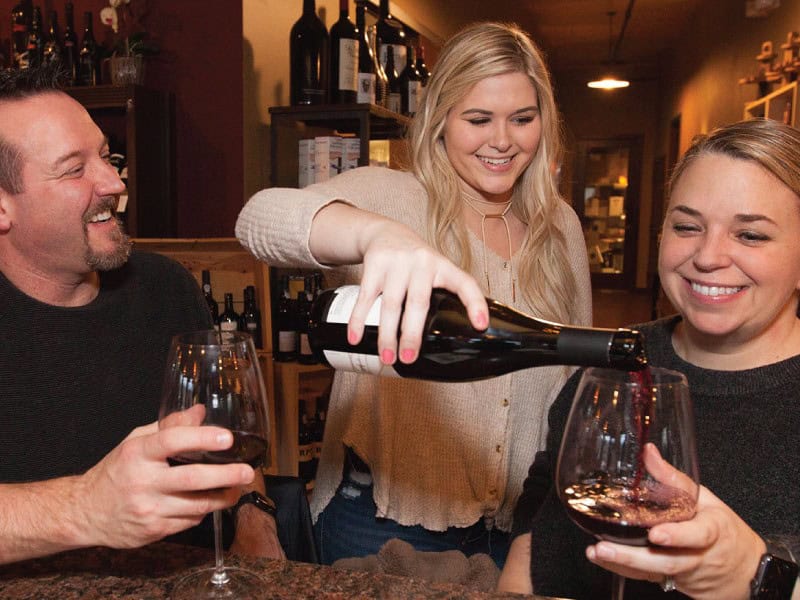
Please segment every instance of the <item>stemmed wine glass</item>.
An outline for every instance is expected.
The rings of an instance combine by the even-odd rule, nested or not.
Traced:
[[[266,392],[253,341],[249,334],[237,332],[200,331],[176,335],[172,340],[163,383],[159,420],[160,429],[177,425],[212,425],[230,429],[235,440],[228,450],[187,452],[170,458],[170,464],[177,465],[191,463],[222,464],[238,462],[247,463],[256,468],[264,463],[268,444],[268,417]],[[225,567],[223,560],[220,511],[215,511],[213,515],[216,567],[193,572],[179,581],[172,593],[173,598],[239,599],[256,597],[263,590],[264,582],[257,574],[241,568]]]
[[[640,371],[628,373],[620,370],[588,368],[582,374],[567,422],[559,454],[556,476],[557,492],[569,515],[576,524],[599,539],[637,546],[648,545],[648,530],[656,524],[690,519],[694,515],[699,491],[699,475],[694,428],[694,419],[687,381],[681,373],[650,367]],[[612,573],[612,599],[622,600],[624,584],[623,576]]]

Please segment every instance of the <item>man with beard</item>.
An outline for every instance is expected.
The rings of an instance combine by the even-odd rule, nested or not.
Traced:
[[[160,255],[131,252],[131,243],[115,216],[118,197],[125,187],[110,162],[107,140],[82,105],[60,90],[58,74],[50,67],[0,73],[0,341],[0,536],[0,564],[86,546],[137,547],[196,526],[207,512],[235,505],[246,485],[263,490],[263,480],[247,464],[169,466],[166,457],[184,452],[223,450],[233,443],[230,431],[212,427],[173,427],[159,432],[156,421],[162,375],[171,337],[179,332],[212,328],[211,317],[195,280],[178,264]],[[238,551],[280,556],[273,518],[250,504],[238,512]]]

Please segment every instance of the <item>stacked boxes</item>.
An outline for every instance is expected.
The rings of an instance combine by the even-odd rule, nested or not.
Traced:
[[[357,167],[360,154],[360,140],[356,138],[345,138],[337,136],[318,136],[313,139],[304,139],[299,141],[298,182],[298,187],[302,188],[310,184],[323,182],[346,170]]]

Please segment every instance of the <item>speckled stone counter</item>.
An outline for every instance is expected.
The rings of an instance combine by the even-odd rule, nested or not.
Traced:
[[[158,543],[140,549],[130,550],[114,550],[99,548],[75,551],[0,567],[0,599],[73,600],[167,599],[173,584],[191,570],[213,564],[213,553],[207,550],[164,543]],[[310,564],[229,555],[225,563],[249,568],[261,574],[266,582],[262,599],[279,599],[329,598],[334,599],[401,599],[413,598],[436,599],[477,599],[524,598],[514,594],[486,594],[451,584],[432,583],[410,578],[336,569]]]

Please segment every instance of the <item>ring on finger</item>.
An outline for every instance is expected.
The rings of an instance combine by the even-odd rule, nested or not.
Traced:
[[[661,589],[665,592],[671,592],[677,589],[675,581],[673,577],[669,575],[665,575],[661,583]]]

